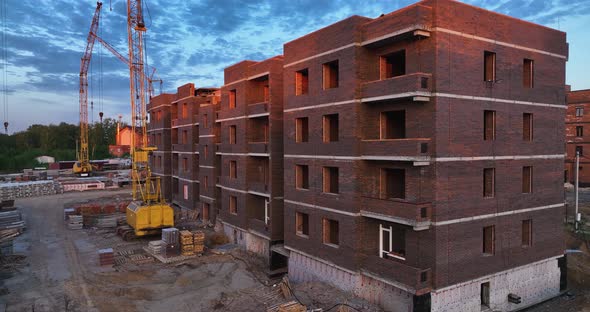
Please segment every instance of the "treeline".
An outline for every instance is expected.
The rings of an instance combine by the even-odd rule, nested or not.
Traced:
[[[11,135],[0,134],[0,172],[13,172],[20,171],[25,168],[31,168],[39,166],[35,159],[36,157],[44,155],[55,157],[56,161],[76,160],[76,148],[79,143],[79,126],[63,122],[58,125],[31,125],[27,130],[15,133]],[[103,159],[109,157],[108,146],[115,143],[116,137],[117,121],[108,117],[101,123],[97,122],[89,125],[89,137],[90,159]]]

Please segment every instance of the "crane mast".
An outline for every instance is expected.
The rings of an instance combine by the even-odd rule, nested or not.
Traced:
[[[130,100],[132,112],[132,138],[131,142],[132,164],[132,192],[134,200],[140,200],[145,203],[157,202],[159,203],[163,202],[161,195],[159,177],[152,178],[148,162],[148,155],[156,149],[147,145],[147,76],[145,72],[144,37],[146,30],[145,24],[142,12],[142,0],[127,0],[128,17],[127,21],[129,53],[130,85]],[[139,140],[135,139],[138,132],[141,134]]]
[[[100,16],[100,11],[102,6],[102,2],[97,2],[97,6],[93,18],[87,40],[86,50],[81,60],[80,73],[79,77],[80,81],[79,91],[80,121],[79,119],[80,129],[80,144],[76,162],[73,168],[74,173],[89,174],[92,170],[89,159],[88,132],[88,70],[90,65],[95,38],[94,34],[97,33]]]

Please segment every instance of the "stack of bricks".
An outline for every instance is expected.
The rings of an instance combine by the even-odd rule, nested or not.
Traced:
[[[202,231],[195,231],[193,234],[194,253],[198,254],[202,254],[204,250],[205,238],[205,233]]]
[[[106,249],[102,249],[98,250],[99,256],[99,260],[100,266],[104,266],[108,265],[110,266],[114,265],[114,257],[113,250],[112,248],[108,248]]]
[[[180,232],[181,254],[181,255],[186,256],[191,256],[195,254],[194,245],[193,235],[190,231],[184,230]]]

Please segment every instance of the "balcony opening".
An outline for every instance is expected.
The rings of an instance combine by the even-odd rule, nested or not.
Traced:
[[[296,213],[296,234],[302,236],[309,236],[309,215],[305,213],[297,212]]]
[[[249,142],[252,143],[268,142],[269,134],[269,121],[267,116],[263,116],[265,117],[251,118],[248,120],[249,125]]]
[[[238,211],[237,204],[237,197],[235,196],[231,196],[230,194],[229,199],[229,210],[230,214],[237,215]]]
[[[183,130],[182,133],[181,140],[181,144],[187,144],[188,142],[188,132],[187,130]]]
[[[530,59],[524,59],[523,62],[523,87],[526,88],[533,88],[534,86],[534,61]]]
[[[237,130],[235,125],[231,125],[233,126],[229,126],[229,144],[236,144],[236,130]]]
[[[198,144],[199,142],[199,136],[200,138],[199,129],[199,125],[195,125],[193,128],[193,142],[194,144]]]
[[[576,146],[575,150],[577,155],[579,155],[581,158],[583,155],[583,146]]]
[[[495,82],[496,80],[496,53],[488,51],[484,51],[484,81],[489,82]]]
[[[308,142],[309,138],[309,134],[308,117],[302,117],[300,118],[296,118],[296,142],[299,143],[304,142]]]
[[[203,180],[204,184],[204,187],[207,188],[209,187],[209,181],[208,176],[205,175],[204,178],[204,182]]]
[[[483,254],[486,255],[494,255],[495,251],[495,226],[488,226],[483,228]]]
[[[576,126],[576,137],[583,137],[583,126]]]
[[[229,91],[229,107],[230,109],[234,109],[236,106],[236,90],[234,89]]]
[[[209,221],[210,208],[210,204],[208,203],[202,203],[202,219],[204,222]]]
[[[268,215],[267,204],[267,199],[262,197],[253,195],[249,195],[251,199],[249,205],[251,205],[252,217],[252,218],[263,222],[268,225],[267,220]]]
[[[338,88],[339,86],[339,65],[338,60],[336,60],[331,62],[325,63],[323,65],[323,88],[324,90],[334,88]]]
[[[395,226],[379,224],[379,240],[380,244],[379,249],[379,256],[382,258],[393,258],[403,260],[406,258],[405,249],[406,242],[405,241],[405,235],[406,229],[400,226]]]
[[[230,166],[230,178],[235,179],[237,178],[237,162],[232,160],[232,161],[229,162]]]
[[[270,89],[268,84],[263,86],[263,98],[264,102],[269,102],[270,100]]]
[[[406,134],[405,109],[400,111],[394,111],[382,112],[380,115],[380,139],[401,139],[406,138]]]
[[[484,110],[484,140],[488,141],[491,140],[495,140],[496,132],[496,112],[494,111],[488,110]]]
[[[187,184],[183,184],[183,196],[184,200],[188,200],[189,198],[189,193],[188,186]]]
[[[188,170],[188,159],[185,157],[183,157],[182,162],[182,170],[183,172],[187,172]]]
[[[381,169],[380,186],[380,197],[383,199],[405,199],[405,169],[395,169],[385,168]]]
[[[339,171],[338,167],[323,167],[323,192],[325,193],[338,194],[339,192]]]
[[[491,198],[494,197],[495,193],[495,169],[493,168],[485,168],[483,174],[483,196],[487,198]]]
[[[181,118],[186,119],[184,118],[188,118],[188,105],[187,103],[183,103],[181,109]]]
[[[203,151],[204,157],[204,159],[207,159],[208,157],[208,145],[204,145]]]
[[[249,159],[248,170],[248,174],[250,182],[257,183],[263,185],[263,189],[266,190],[268,189],[269,179],[269,159],[266,157],[253,157]]]
[[[295,175],[296,177],[296,188],[299,189],[309,189],[309,169],[307,165],[296,165]]]
[[[533,115],[530,113],[523,113],[523,140],[526,141],[532,141],[533,137]]]
[[[524,247],[530,247],[532,244],[532,221],[533,220],[529,219],[528,220],[524,220],[523,219],[521,228],[522,232],[521,245]]]
[[[324,218],[322,223],[323,227],[323,243],[328,245],[337,246],[339,245],[339,225],[338,221]]]
[[[308,70],[307,68],[296,72],[295,75],[295,80],[296,78],[295,85],[296,88],[295,93],[297,95],[301,95],[308,94],[308,85],[309,87],[308,78]]]
[[[532,166],[526,166],[522,168],[522,193],[532,193],[532,178],[533,174],[532,170]]]
[[[402,50],[386,55],[380,57],[380,66],[381,78],[382,80],[395,77],[401,76],[406,74],[406,50]]]
[[[327,143],[328,142],[337,142],[339,138],[339,123],[338,114],[333,114],[329,115],[323,115],[323,142]]]

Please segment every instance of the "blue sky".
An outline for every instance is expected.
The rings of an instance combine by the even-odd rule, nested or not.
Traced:
[[[354,14],[373,17],[396,10],[414,2],[409,0],[386,1],[364,0],[273,0],[255,1],[233,0],[143,0],[147,2],[146,21],[148,28],[147,45],[150,64],[156,67],[159,75],[164,81],[163,91],[170,91],[187,82],[193,82],[198,86],[220,86],[223,82],[223,68],[244,59],[261,60],[282,53],[282,44]],[[74,123],[78,122],[78,92],[80,59],[96,4],[96,0],[0,0],[7,2],[8,110],[9,132],[20,131],[35,123],[46,124],[64,121]],[[590,0],[468,0],[464,2],[568,32],[570,57],[567,67],[567,82],[574,89],[590,89],[590,63],[587,59],[590,43],[587,27],[590,23]],[[97,121],[101,108],[106,117],[129,116],[128,69],[97,43],[94,50],[91,78],[94,112],[90,119]],[[127,48],[125,0],[112,0],[112,12],[108,0],[104,0],[100,36],[126,56]],[[5,119],[1,108],[0,118]],[[5,104],[0,96],[0,106]]]

